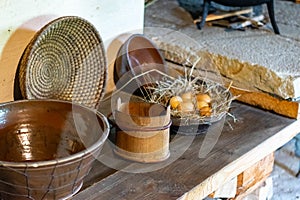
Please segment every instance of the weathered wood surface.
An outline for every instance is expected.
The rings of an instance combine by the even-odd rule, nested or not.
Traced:
[[[262,185],[266,180],[269,176],[273,170],[274,162],[274,152],[273,152],[267,156],[250,167],[234,178],[228,182],[209,195],[209,197],[214,198],[224,198],[232,200],[242,200],[248,195],[252,195],[251,193]]]
[[[264,183],[271,173],[272,173],[274,164],[275,157],[274,156],[274,152],[264,158],[240,174],[237,178],[238,178],[237,191],[236,198],[233,199],[236,200],[241,200],[245,198],[245,196],[250,194],[251,193],[261,185]]]
[[[208,138],[208,134],[194,137],[190,147],[187,141],[189,136],[176,137],[170,142],[171,146],[171,155],[167,162],[173,159],[174,161],[162,168],[155,171],[143,173],[136,173],[124,172],[139,166],[139,164],[121,163],[118,170],[111,169],[100,162],[96,162],[91,172],[85,180],[82,190],[71,199],[77,200],[108,199],[178,199],[202,199],[214,191],[233,178],[237,176],[250,167],[283,145],[300,132],[300,121],[280,116],[269,112],[236,102],[233,102],[231,112],[238,121],[234,123],[232,117],[227,117],[225,121],[230,122],[232,129],[226,122],[222,132],[215,145],[208,155],[202,158],[198,157],[201,144]],[[115,156],[105,148],[100,157],[100,160],[105,157],[110,158]],[[178,153],[187,148],[184,154],[177,159],[174,159]]]
[[[282,99],[277,98],[266,93],[251,91],[243,90],[238,88],[232,87],[231,86],[230,90],[233,95],[238,97],[237,100],[238,100],[245,103],[268,110],[271,110],[277,113],[291,118],[298,119],[300,116],[300,102],[293,101]]]

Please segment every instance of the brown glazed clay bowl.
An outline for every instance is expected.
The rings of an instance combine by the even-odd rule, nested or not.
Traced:
[[[70,197],[80,190],[83,182],[83,178],[89,173],[93,162],[100,152],[109,132],[109,126],[106,118],[101,113],[80,105],[69,102],[56,100],[23,100],[0,104],[0,199],[15,199],[19,200],[28,199],[66,199]]]
[[[145,78],[146,76],[141,77],[132,81],[131,81],[133,77],[136,77],[143,73],[152,69],[156,69],[163,72],[168,73],[165,61],[162,55],[154,43],[150,39],[145,36],[141,34],[133,34],[128,38],[120,48],[118,52],[117,57],[114,64],[114,81],[117,88],[122,87],[130,81],[131,85],[127,86],[136,89],[154,80],[159,80],[159,74],[155,73],[151,74],[152,78],[150,79]]]

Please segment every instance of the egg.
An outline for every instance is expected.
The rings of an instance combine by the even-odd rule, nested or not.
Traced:
[[[181,110],[181,111],[185,113],[189,112],[193,112],[194,110],[194,104],[190,101],[184,101],[180,104]]]
[[[193,96],[192,92],[185,92],[187,93],[183,93],[181,96],[181,97],[183,100],[184,101],[192,101]]]
[[[197,109],[200,110],[204,107],[209,107],[209,104],[205,101],[197,101]]]
[[[208,107],[205,107],[201,108],[200,112],[200,116],[204,116],[208,117],[211,116],[212,112],[212,109],[211,108],[207,106]]]
[[[211,98],[208,94],[200,93],[196,95],[196,99],[198,102],[203,101],[209,104],[210,102],[211,104],[212,99]]]
[[[169,101],[171,108],[172,109],[177,109],[178,107],[181,103],[182,102],[183,102],[182,98],[179,96],[174,96],[170,99],[170,103]]]

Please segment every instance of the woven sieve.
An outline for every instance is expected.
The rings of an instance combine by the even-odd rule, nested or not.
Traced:
[[[75,16],[63,16],[49,23],[37,32],[26,48],[19,62],[19,78],[20,88],[23,98],[30,99],[53,99],[64,100],[78,103],[93,108],[97,108],[99,102],[103,96],[106,84],[107,74],[107,64],[104,46],[101,38],[95,27],[86,20]]]

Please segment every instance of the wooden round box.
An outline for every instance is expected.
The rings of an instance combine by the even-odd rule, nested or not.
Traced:
[[[128,102],[120,105],[114,113],[115,121],[117,125],[115,153],[123,158],[139,162],[148,163],[163,161],[169,157],[169,141],[171,120],[170,117],[170,108],[157,104],[142,102]]]

